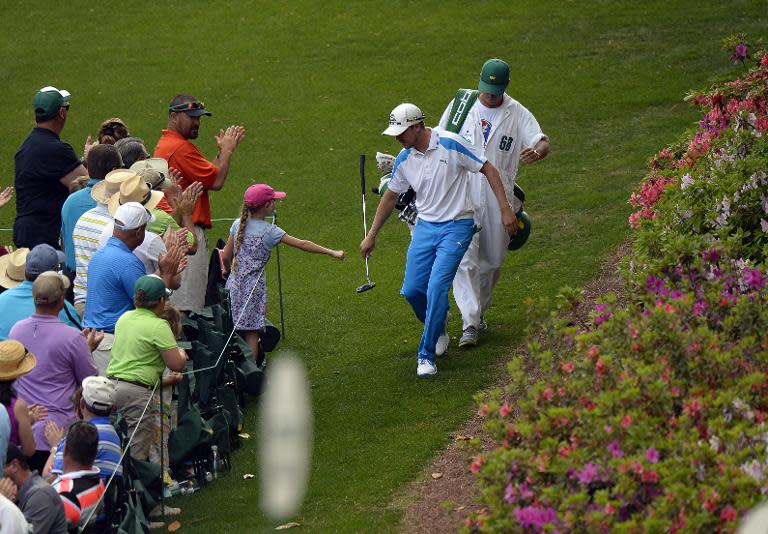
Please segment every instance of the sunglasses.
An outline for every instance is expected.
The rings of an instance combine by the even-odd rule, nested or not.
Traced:
[[[202,109],[206,109],[204,103],[200,101],[193,101],[169,106],[169,111],[176,112],[183,112]]]

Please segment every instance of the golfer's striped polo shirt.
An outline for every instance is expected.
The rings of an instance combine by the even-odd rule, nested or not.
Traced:
[[[485,177],[471,174],[477,173],[486,161],[485,157],[477,154],[462,137],[447,131],[433,128],[428,146],[424,154],[413,148],[402,150],[396,159],[393,168],[389,189],[398,194],[407,191],[409,186],[416,192],[416,206],[419,218],[429,222],[444,222],[454,220],[472,218],[474,210],[469,193],[469,179],[485,179]]]

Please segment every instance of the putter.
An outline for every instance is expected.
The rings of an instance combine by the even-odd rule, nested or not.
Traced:
[[[360,174],[362,198],[362,215],[364,234],[364,239],[367,235],[366,207],[365,198],[365,154],[360,154]],[[362,293],[372,289],[375,287],[375,283],[370,280],[369,271],[368,258],[366,255],[365,260],[365,274],[367,282],[356,289],[356,293]]]

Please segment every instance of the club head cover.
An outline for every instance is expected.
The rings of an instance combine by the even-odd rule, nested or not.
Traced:
[[[376,156],[377,167],[383,172],[386,173],[390,173],[392,170],[394,165],[395,157],[391,155],[378,152],[377,151]]]

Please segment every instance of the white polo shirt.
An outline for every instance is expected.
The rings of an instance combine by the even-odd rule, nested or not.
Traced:
[[[414,148],[404,149],[398,154],[393,167],[389,189],[398,194],[406,192],[410,186],[416,192],[416,206],[419,218],[429,222],[445,222],[453,220],[472,218],[474,211],[469,194],[469,179],[486,179],[477,174],[487,159],[480,155],[462,137],[438,128],[432,128],[429,144],[425,152],[420,152]]]
[[[147,273],[150,274],[155,273],[159,267],[159,256],[167,254],[165,245],[161,237],[157,234],[146,230],[144,240],[137,248],[132,251],[134,255],[138,257],[144,265]],[[100,236],[98,248],[104,247],[114,231],[114,219],[104,227]]]

